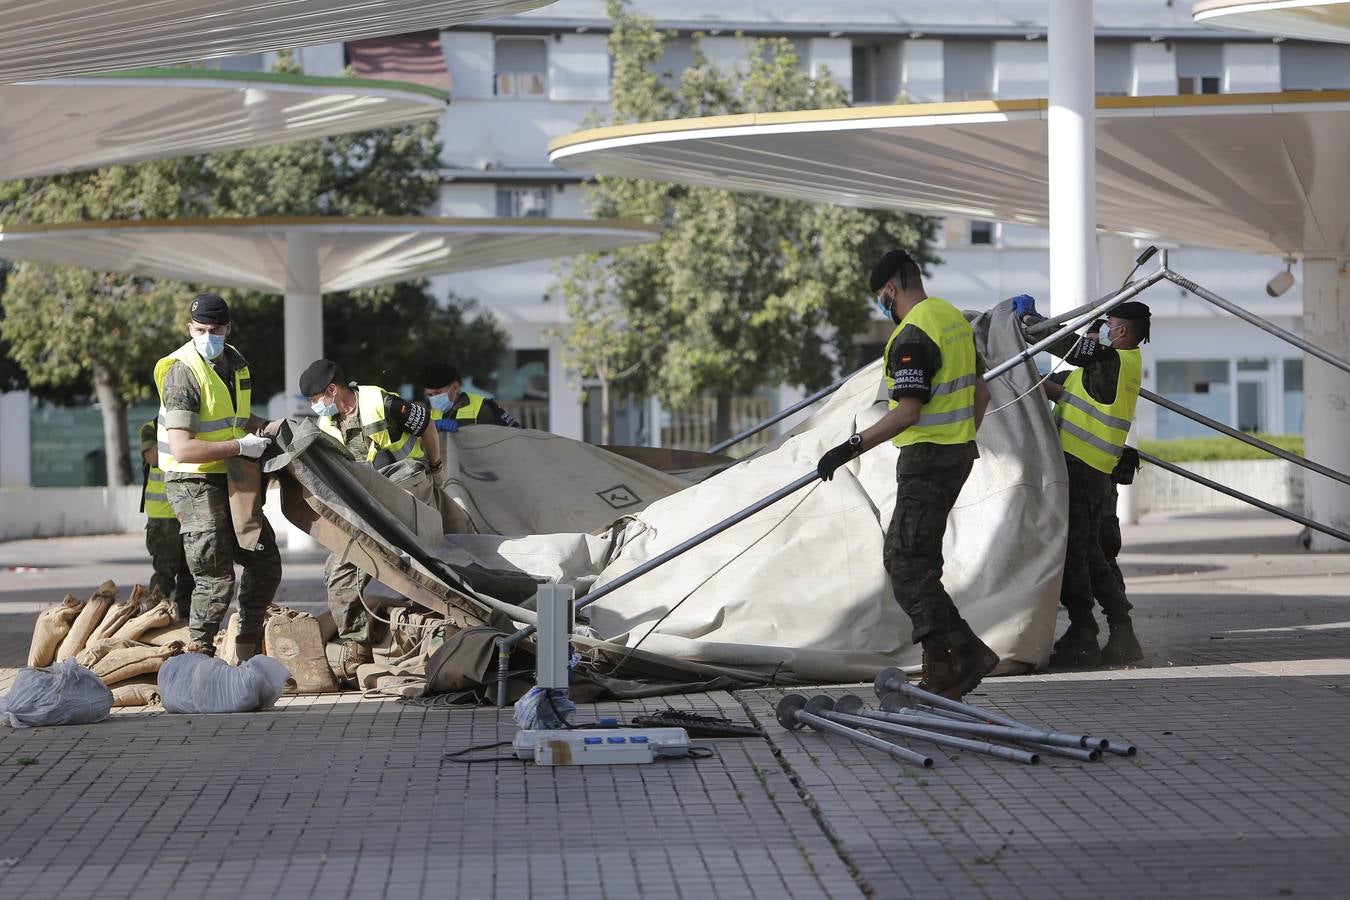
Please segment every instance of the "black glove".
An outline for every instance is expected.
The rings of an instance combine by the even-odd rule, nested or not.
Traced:
[[[837,469],[855,457],[858,453],[860,448],[851,441],[847,441],[829,450],[820,458],[817,467],[817,471],[822,480],[827,481],[831,480]]]

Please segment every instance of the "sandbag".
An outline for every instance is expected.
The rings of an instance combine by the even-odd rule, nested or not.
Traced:
[[[296,692],[302,694],[333,692],[338,690],[338,685],[327,659],[321,627],[317,618],[307,613],[282,607],[271,607],[265,624],[263,645],[266,655],[279,661],[286,666],[296,684]]]
[[[113,701],[111,691],[88,668],[80,666],[71,658],[48,668],[26,667],[18,673],[8,694],[0,699],[0,720],[15,728],[96,723],[108,718]]]
[[[176,641],[186,644],[191,640],[187,623],[176,622],[164,627],[149,630],[139,637],[139,642],[157,646],[163,646]]]
[[[137,680],[117,685],[112,691],[113,708],[154,706],[162,704],[156,682],[152,680]]]
[[[139,604],[144,594],[144,589],[139,585],[134,585],[126,602],[115,602],[106,613],[101,622],[87,640],[86,646],[95,642],[109,639],[125,624],[139,613]]]
[[[139,640],[142,635],[151,630],[158,629],[173,624],[177,616],[176,607],[170,600],[160,600],[157,604],[126,622],[112,635],[112,639],[124,639]]]
[[[198,714],[246,712],[269,708],[275,703],[290,679],[289,673],[283,664],[266,656],[255,656],[240,666],[233,666],[218,658],[193,653],[176,656],[166,661],[159,671],[158,685],[164,707],[168,712]]]
[[[73,596],[68,594],[59,605],[50,608],[40,613],[35,626],[27,662],[29,667],[41,667],[50,665],[54,660],[63,640],[69,633],[84,604]]]
[[[140,642],[125,639],[121,640],[105,639],[91,642],[75,656],[76,663],[91,668],[114,650],[146,646]]]
[[[91,668],[106,684],[111,685],[142,675],[157,672],[168,658],[182,653],[182,646],[176,643],[163,647],[154,647],[143,645],[119,648],[108,653]]]
[[[57,661],[73,657],[85,646],[89,638],[100,623],[107,611],[117,599],[117,586],[110,580],[104,582],[94,593],[83,607],[58,649],[55,657]]]

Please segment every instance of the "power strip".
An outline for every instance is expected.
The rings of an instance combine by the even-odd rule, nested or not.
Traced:
[[[512,744],[516,758],[547,766],[601,764],[605,765],[649,763],[658,758],[674,758],[686,756],[690,750],[687,731],[681,728],[619,729],[579,729],[519,731]]]

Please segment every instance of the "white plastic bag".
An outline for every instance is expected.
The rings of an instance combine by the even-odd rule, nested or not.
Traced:
[[[79,665],[72,657],[45,668],[25,667],[17,675],[8,695],[0,698],[0,719],[15,728],[96,723],[108,718],[113,701],[112,692],[89,668]]]
[[[290,674],[284,664],[267,656],[255,656],[236,667],[220,659],[196,653],[189,653],[167,659],[159,671],[157,680],[163,706],[168,712],[201,714],[247,712],[271,707],[281,694]]]

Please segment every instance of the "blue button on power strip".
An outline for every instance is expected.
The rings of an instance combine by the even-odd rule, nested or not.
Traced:
[[[603,743],[603,739],[599,737],[584,737],[584,743],[588,745],[600,744]]]
[[[627,738],[620,736],[612,736],[607,738],[608,743],[613,744],[622,744],[627,742]]]
[[[649,739],[647,736],[639,735],[631,737],[631,743],[642,744],[648,743]]]

